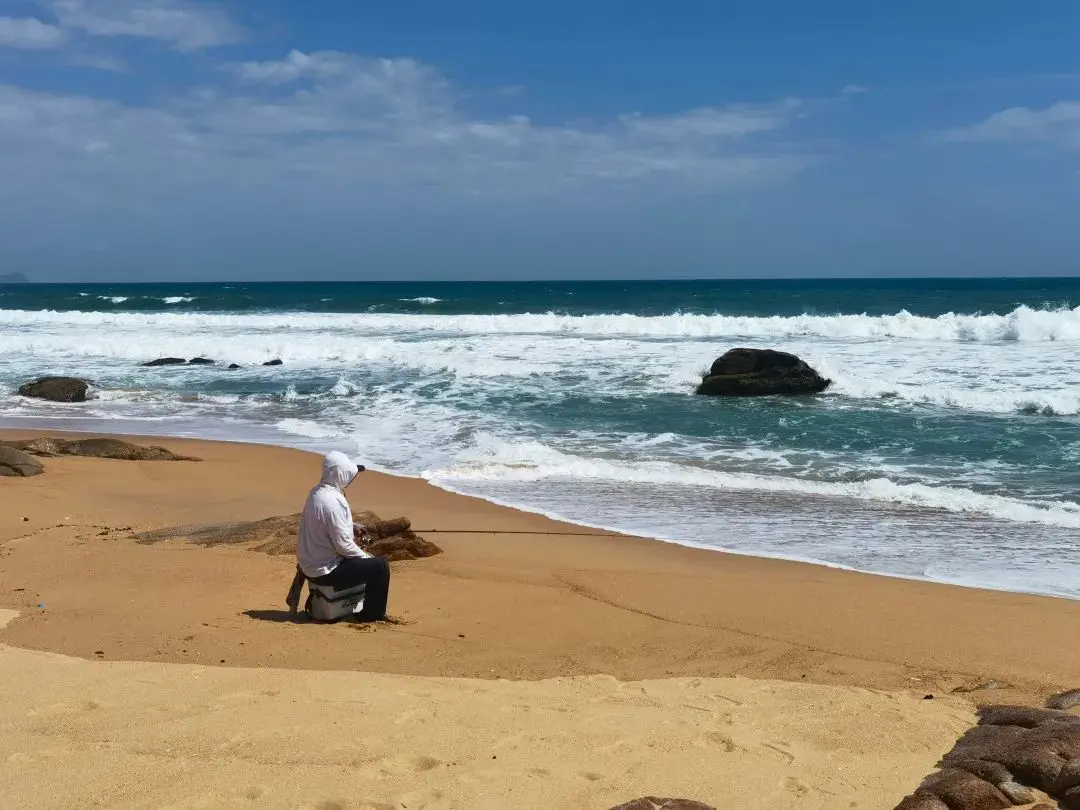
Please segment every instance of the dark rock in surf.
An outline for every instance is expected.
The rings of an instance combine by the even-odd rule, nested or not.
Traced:
[[[166,366],[183,365],[187,364],[187,360],[183,358],[166,357],[157,359],[141,364],[144,367],[159,367]]]
[[[187,365],[212,365],[216,363],[215,360],[203,357],[197,357],[189,360]]]
[[[262,365],[267,367],[274,366],[279,366],[283,365],[283,361],[280,359],[275,359],[263,363]]]
[[[229,370],[237,370],[241,368],[240,364],[232,363],[226,368]]]
[[[697,389],[697,393],[702,395],[734,397],[747,396],[815,394],[825,390],[831,383],[797,356],[779,351],[742,348],[737,348],[729,351],[715,361]]]
[[[28,477],[44,473],[44,468],[40,461],[27,453],[12,447],[0,446],[0,477]]]
[[[87,397],[88,382],[80,379],[68,377],[48,376],[20,386],[18,393],[25,397],[42,399],[55,402],[85,402]]]

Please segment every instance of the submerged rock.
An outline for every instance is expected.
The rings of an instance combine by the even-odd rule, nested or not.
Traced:
[[[0,477],[28,477],[44,473],[44,467],[37,459],[25,452],[12,447],[0,446]]]
[[[736,348],[729,351],[715,361],[697,389],[698,394],[713,396],[746,396],[814,394],[825,390],[831,383],[797,356],[787,353],[765,349]]]
[[[280,359],[275,359],[263,363],[262,366],[279,366],[283,365],[283,361]]]
[[[169,357],[163,357],[141,364],[144,367],[155,367],[181,365],[187,364],[187,360],[183,358]]]
[[[233,363],[228,366],[228,370],[237,370],[241,368],[240,364]]]
[[[18,393],[25,397],[42,399],[55,402],[83,402],[87,399],[88,382],[77,378],[56,376],[47,376],[32,382],[25,383],[18,389]]]
[[[187,365],[211,365],[215,364],[215,360],[203,357],[197,357],[189,360]]]

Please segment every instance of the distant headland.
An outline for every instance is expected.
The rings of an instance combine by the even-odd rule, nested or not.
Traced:
[[[29,283],[28,277],[21,273],[11,273],[9,274],[0,274],[0,284],[23,283]]]

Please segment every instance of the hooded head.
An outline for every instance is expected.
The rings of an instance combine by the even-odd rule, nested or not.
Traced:
[[[324,458],[321,484],[328,484],[342,491],[347,487],[364,467],[358,466],[347,457],[344,453],[333,451]]]

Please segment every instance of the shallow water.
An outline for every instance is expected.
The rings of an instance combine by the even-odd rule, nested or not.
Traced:
[[[1080,387],[1075,358],[1080,338],[1080,281],[1016,281],[563,283],[545,284],[14,286],[0,287],[0,420],[9,427],[44,419],[130,432],[248,439],[323,449],[339,447],[384,470],[425,477],[441,486],[597,525],[750,553],[812,560],[877,572],[1070,596],[1080,595]],[[692,396],[693,385],[715,357],[737,344],[793,350],[835,381],[829,392],[816,398],[717,400]],[[44,372],[91,376],[102,392],[91,404],[66,406],[22,400],[12,394],[18,383]],[[146,369],[137,364],[164,355],[215,357],[218,367]],[[280,368],[258,365],[275,357],[286,361]]]

